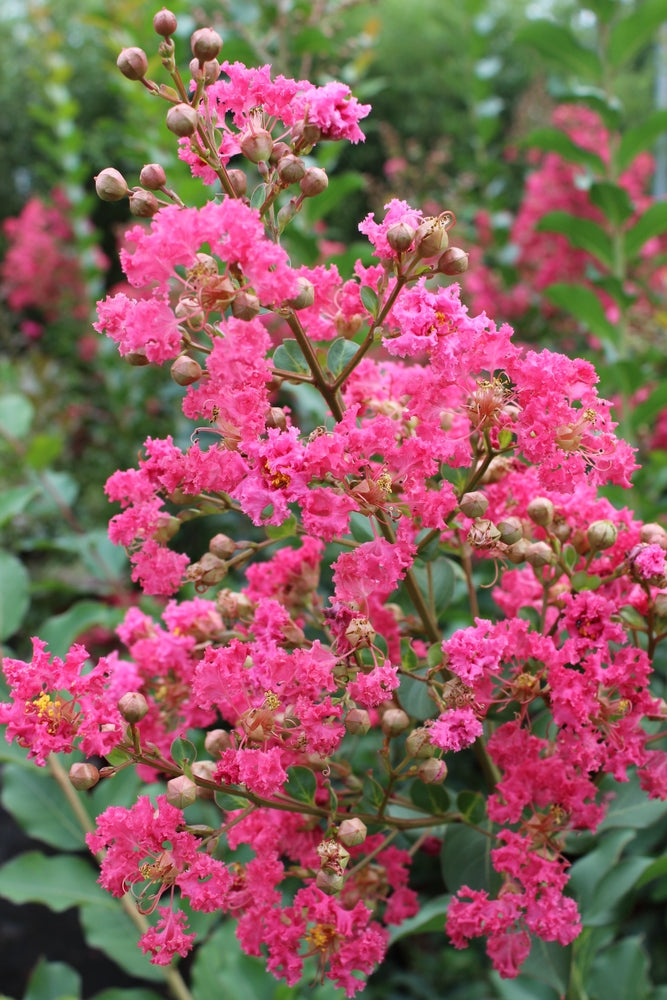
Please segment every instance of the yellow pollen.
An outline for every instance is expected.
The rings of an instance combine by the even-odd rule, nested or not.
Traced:
[[[336,935],[335,928],[331,925],[316,924],[306,935],[307,941],[316,949],[320,951],[324,951],[329,949]]]
[[[270,710],[276,710],[280,705],[280,701],[276,694],[270,690],[265,693],[264,702],[264,706]]]
[[[392,482],[391,478],[389,474],[385,472],[381,474],[378,478],[377,483],[378,487],[386,494],[390,493],[392,489]]]

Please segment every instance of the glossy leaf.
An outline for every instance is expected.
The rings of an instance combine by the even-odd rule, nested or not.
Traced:
[[[30,579],[27,571],[20,560],[11,553],[0,550],[0,640],[7,639],[17,631],[28,609],[30,601],[29,594]]]
[[[25,396],[15,393],[6,393],[0,397],[0,437],[5,435],[10,439],[20,440],[28,434],[34,417],[34,408],[30,400]]]
[[[450,807],[450,798],[449,794],[443,785],[425,784],[417,779],[412,784],[410,790],[410,797],[413,803],[421,809],[425,809],[432,815],[443,815],[447,813]]]
[[[314,802],[317,786],[317,782],[314,774],[310,769],[299,766],[295,766],[288,769],[289,779],[285,786],[285,793],[297,801],[310,804]]]
[[[451,894],[444,894],[435,897],[422,905],[418,913],[413,917],[403,921],[400,925],[390,929],[390,945],[398,940],[418,933],[422,934],[431,931],[443,931],[448,907],[451,900]]]
[[[593,51],[581,45],[572,31],[565,26],[551,21],[538,19],[527,24],[518,32],[516,38],[517,42],[529,45],[565,72],[589,80],[597,80],[601,78],[602,70],[599,58]]]
[[[492,869],[490,853],[494,843],[493,838],[463,824],[452,824],[447,826],[440,858],[442,872],[446,887],[454,893],[465,884],[471,889],[493,891],[501,878]]]
[[[620,784],[614,782],[608,778],[603,779],[600,788],[601,792],[611,792],[613,796],[610,801],[606,817],[598,828],[598,833],[617,827],[623,827],[637,829],[645,827],[667,815],[667,801],[648,799],[646,794],[641,788],[635,773],[631,773],[628,782]]]
[[[364,306],[373,317],[377,316],[379,306],[379,302],[377,294],[372,288],[366,285],[362,285],[360,289],[360,297]]]
[[[597,181],[590,186],[589,196],[592,203],[601,209],[609,223],[613,226],[619,227],[633,214],[634,208],[627,191],[622,187],[607,181]]]
[[[22,486],[5,490],[0,496],[0,527],[15,517],[23,512],[30,502],[39,492],[38,487],[32,486]]]
[[[648,957],[644,949],[642,937],[626,938],[599,952],[594,961],[586,981],[587,992],[592,996],[614,998],[614,1000],[636,1000],[645,996],[648,984]]]
[[[84,600],[73,603],[65,612],[47,619],[40,627],[39,636],[47,643],[50,653],[63,657],[71,646],[85,631],[94,626],[101,626],[112,631],[123,620],[125,611],[114,608],[100,601],[92,600]]]
[[[170,749],[170,754],[173,761],[181,768],[185,768],[193,764],[197,758],[197,750],[193,743],[189,740],[178,736],[172,743]]]
[[[309,373],[309,366],[296,340],[289,339],[284,341],[276,349],[273,356],[273,365],[277,368],[287,371],[304,374]]]
[[[404,677],[401,682],[399,696],[401,705],[408,714],[415,719],[423,721],[436,715],[437,709],[434,701],[429,695],[427,685],[418,679],[410,677]]]
[[[569,162],[582,165],[597,173],[602,173],[605,165],[599,156],[575,143],[566,133],[557,128],[544,127],[531,132],[523,141],[522,145],[532,148],[556,153]]]
[[[631,258],[635,257],[647,241],[655,236],[663,235],[667,230],[667,201],[659,201],[652,204],[633,227],[626,232],[625,243],[626,253]]]
[[[75,819],[56,783],[45,768],[39,768],[34,765],[28,768],[17,765],[7,765],[3,771],[2,794],[2,805],[11,814],[27,835],[65,851],[86,849],[84,834]]]
[[[62,912],[67,909],[88,902],[99,903],[105,894],[97,881],[97,873],[93,866],[81,857],[65,854],[48,857],[37,851],[31,851],[13,858],[0,868],[0,895],[16,904],[33,903],[41,904],[56,912]]]
[[[602,263],[611,269],[613,264],[613,259],[609,236],[600,226],[588,219],[584,219],[563,211],[555,211],[548,213],[539,220],[536,228],[542,232],[554,232],[564,234],[573,246],[584,250],[596,257]]]
[[[353,357],[357,353],[358,345],[352,341],[347,340],[343,338],[339,338],[330,346],[327,356],[327,366],[329,370],[334,377],[338,376]]]
[[[626,130],[621,137],[617,157],[617,165],[620,170],[625,170],[640,152],[651,149],[657,140],[667,129],[667,109],[652,112],[639,124]]]
[[[78,972],[67,964],[59,962],[50,962],[44,958],[40,958],[29,978],[23,1000],[72,1000],[81,996],[81,978]]]
[[[138,946],[139,932],[134,923],[124,911],[119,901],[109,896],[103,904],[84,904],[79,911],[80,921],[87,944],[92,948],[98,948],[112,961],[130,975],[142,979],[160,982],[164,977],[164,970],[150,963],[149,958],[141,952]]]
[[[619,335],[617,330],[606,317],[600,300],[593,290],[583,285],[567,283],[559,283],[548,286],[543,293],[553,304],[569,313],[577,320],[584,325],[603,342],[617,346]]]
[[[644,47],[653,42],[655,34],[660,25],[667,20],[664,0],[643,0],[632,12],[615,23],[611,30],[607,50],[607,58],[612,68],[617,68],[628,62]]]

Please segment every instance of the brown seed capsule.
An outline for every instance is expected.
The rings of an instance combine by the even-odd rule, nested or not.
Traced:
[[[148,60],[145,52],[140,47],[129,47],[122,50],[117,59],[117,66],[123,75],[130,80],[140,80],[144,78],[148,69]]]
[[[169,130],[176,135],[180,137],[188,137],[194,135],[199,123],[199,116],[197,110],[187,103],[180,103],[171,107],[168,111],[166,117],[166,123]]]
[[[177,20],[173,12],[165,8],[163,8],[156,13],[153,19],[153,26],[156,33],[161,36],[166,38],[174,34],[177,29]]]

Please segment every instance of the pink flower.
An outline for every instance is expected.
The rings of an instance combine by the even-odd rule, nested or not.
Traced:
[[[458,751],[472,744],[483,732],[483,726],[471,708],[453,708],[439,716],[429,729],[430,742],[445,750]]]
[[[138,943],[141,950],[146,954],[150,954],[150,960],[152,964],[164,966],[170,964],[175,955],[185,956],[189,953],[196,938],[196,933],[186,934],[187,916],[181,911],[174,912],[170,907],[158,907],[159,919],[156,926],[152,927],[141,936]]]

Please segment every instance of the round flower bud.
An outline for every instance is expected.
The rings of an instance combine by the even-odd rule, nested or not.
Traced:
[[[390,738],[398,735],[405,731],[410,724],[410,719],[406,712],[401,709],[391,708],[384,712],[381,721],[381,728],[383,733]]]
[[[525,552],[525,556],[526,562],[534,568],[539,568],[548,565],[553,565],[557,560],[557,556],[551,548],[546,542],[538,541],[528,545]]]
[[[358,617],[351,620],[345,631],[345,637],[348,641],[353,649],[362,648],[371,646],[376,636],[376,632],[368,618],[364,617]]]
[[[448,769],[446,764],[443,760],[432,757],[421,762],[417,770],[417,776],[424,784],[441,784],[446,778],[448,773]]]
[[[184,809],[193,804],[197,797],[197,787],[195,783],[185,775],[181,775],[168,781],[166,789],[166,798],[168,803],[173,806],[180,809]]]
[[[233,539],[227,535],[222,533],[218,533],[209,540],[209,551],[219,558],[224,559],[230,558],[236,550],[236,544]]]
[[[328,178],[326,173],[322,168],[316,167],[309,167],[306,171],[300,182],[300,188],[305,197],[313,197],[323,192],[328,187]]]
[[[450,276],[455,276],[468,270],[469,256],[463,249],[456,247],[449,247],[440,257],[438,261],[437,268],[438,272]]]
[[[314,304],[314,285],[308,279],[300,275],[297,279],[297,284],[299,291],[297,295],[289,299],[285,300],[285,305],[290,307],[296,311],[309,307]]]
[[[78,762],[71,765],[69,772],[69,779],[74,788],[81,791],[85,791],[95,786],[98,782],[100,778],[100,773],[97,767],[88,763]]]
[[[663,618],[667,617],[667,593],[659,592],[655,595],[654,604],[655,611],[658,617]]]
[[[520,540],[523,536],[523,527],[520,517],[509,516],[498,523],[497,527],[500,533],[500,540],[507,545],[512,545]]]
[[[192,764],[191,770],[193,777],[209,782],[213,782],[216,769],[215,761],[204,760],[197,761]],[[210,800],[214,798],[214,790],[202,785],[196,784],[196,794],[199,799]]]
[[[562,543],[567,542],[572,533],[572,528],[562,515],[556,515],[550,529],[552,534]]]
[[[248,321],[252,319],[260,313],[260,302],[258,297],[254,293],[244,290],[239,290],[235,296],[231,306],[232,315],[236,318]]]
[[[367,834],[367,827],[359,818],[352,818],[343,820],[338,829],[337,836],[338,841],[346,847],[357,846],[365,841]]]
[[[126,181],[122,174],[114,168],[105,168],[99,174],[95,176],[95,187],[97,195],[101,200],[111,202],[121,200],[129,194],[129,189]]]
[[[125,77],[131,80],[140,80],[144,78],[148,69],[148,60],[145,52],[140,47],[129,47],[122,50],[117,59],[117,66]]]
[[[509,561],[516,565],[526,561],[526,555],[531,543],[525,538],[521,538],[516,542],[508,546],[503,555],[510,560]]]
[[[640,540],[649,544],[655,544],[660,545],[663,549],[667,549],[667,532],[663,526],[658,523],[645,523],[640,530]]]
[[[141,367],[149,365],[150,362],[145,353],[145,349],[141,349],[133,352],[129,352],[122,357],[133,367]]]
[[[194,331],[201,330],[204,326],[206,317],[200,303],[196,298],[181,298],[176,305],[174,311],[177,319],[186,323],[189,328]]]
[[[152,191],[161,190],[166,184],[166,174],[163,167],[159,164],[155,163],[151,163],[143,166],[139,176],[140,184],[144,187]]]
[[[430,734],[428,729],[422,726],[413,730],[406,738],[406,752],[409,756],[417,758],[431,758],[435,753],[435,748],[430,741]]]
[[[180,103],[171,107],[168,111],[166,117],[166,123],[169,130],[176,135],[180,137],[187,137],[192,136],[195,132],[199,123],[199,115],[196,109],[186,103]]]
[[[272,406],[269,409],[266,415],[266,425],[268,428],[277,429],[283,431],[287,430],[287,415],[284,409],[280,407]]]
[[[295,146],[302,150],[310,148],[318,142],[321,136],[321,130],[316,124],[307,122],[299,122],[292,127],[291,132]]]
[[[236,197],[241,198],[246,194],[248,184],[247,177],[243,170],[236,168],[232,168],[227,171],[228,176],[233,188]]]
[[[597,520],[591,523],[586,532],[588,541],[592,550],[597,551],[601,551],[609,548],[614,545],[618,537],[618,530],[615,524],[611,520]]]
[[[205,747],[206,751],[211,757],[216,758],[220,757],[224,751],[231,747],[231,735],[227,730],[215,729],[207,733],[205,739]]]
[[[488,507],[489,502],[485,494],[479,491],[473,491],[462,496],[459,505],[462,513],[471,518],[482,517],[485,513]]]
[[[346,716],[344,722],[345,727],[348,732],[355,735],[364,735],[370,730],[371,726],[370,717],[367,710],[358,708],[349,710]]]
[[[278,162],[277,169],[280,179],[284,184],[289,185],[298,182],[305,176],[306,168],[304,161],[300,158],[291,153],[286,153]]]
[[[344,876],[340,873],[334,872],[327,869],[322,869],[317,874],[315,883],[318,888],[326,894],[330,896],[337,895],[342,889],[344,885]]]
[[[173,12],[165,8],[163,8],[156,13],[153,19],[153,26],[156,33],[161,36],[166,38],[174,34],[177,29],[177,20]]]
[[[149,708],[148,703],[144,695],[139,692],[128,692],[120,698],[117,704],[118,709],[122,717],[130,724],[135,724],[141,721],[147,715]]]
[[[415,250],[420,258],[430,258],[438,255],[448,248],[449,239],[445,220],[440,218],[427,218],[417,228],[415,236]]]
[[[255,129],[257,130],[247,132],[240,141],[240,148],[243,155],[253,163],[266,162],[269,158],[273,148],[273,139],[270,133],[264,129]]]
[[[408,251],[411,247],[415,239],[417,231],[407,223],[400,222],[395,223],[388,227],[386,235],[387,241],[389,245],[395,252],[400,253]]]
[[[536,497],[527,505],[527,514],[534,523],[540,526],[547,527],[552,523],[554,515],[554,507],[552,502],[548,498],[542,497]]]
[[[205,552],[199,561],[191,564],[187,570],[187,579],[195,583],[195,585],[204,588],[214,585],[224,579],[228,571],[227,564],[216,556],[209,552]]]
[[[177,384],[181,386],[187,386],[195,383],[202,377],[202,368],[196,360],[186,355],[183,355],[175,360],[171,366],[170,373],[172,380]]]
[[[205,85],[209,85],[215,82],[218,78],[220,74],[220,64],[217,59],[209,60],[202,64],[194,57],[189,64],[190,76],[197,82],[203,80]]]
[[[178,532],[181,526],[181,520],[177,517],[173,515],[167,515],[165,519],[160,521],[158,526],[151,535],[152,539],[162,544],[168,543]]]
[[[192,53],[199,61],[202,64],[210,60],[216,59],[222,48],[223,42],[221,37],[217,32],[210,28],[205,27],[197,30],[191,35],[191,49]]]
[[[273,148],[269,161],[271,165],[276,166],[283,157],[292,154],[292,150],[288,144],[280,140],[275,142]]]
[[[158,211],[160,206],[156,197],[152,192],[141,188],[136,188],[131,191],[129,199],[129,205],[131,213],[135,216],[143,218],[149,218],[155,215]]]

